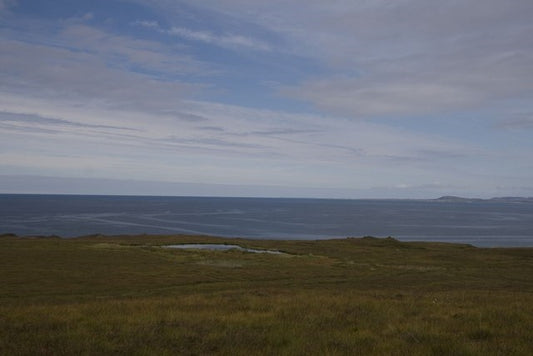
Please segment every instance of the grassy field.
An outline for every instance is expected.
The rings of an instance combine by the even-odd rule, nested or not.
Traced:
[[[533,249],[484,249],[463,245],[431,243],[405,243],[390,239],[369,238],[310,241],[253,240],[182,236],[97,236],[71,239],[1,236],[0,241],[0,355],[89,355],[116,354],[139,355],[200,355],[211,354],[234,355],[335,355],[339,354],[428,355],[533,355]],[[236,243],[243,247],[281,250],[282,255],[248,253],[235,250],[225,251],[178,250],[160,247],[167,243]]]

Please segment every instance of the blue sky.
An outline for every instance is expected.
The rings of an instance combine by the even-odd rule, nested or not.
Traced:
[[[427,198],[450,194],[477,197],[518,195],[533,196],[533,5],[530,0],[471,0],[446,2],[421,0],[381,1],[347,1],[139,0],[52,1],[48,0],[0,0],[0,191],[7,193],[54,193],[289,196],[357,198]]]

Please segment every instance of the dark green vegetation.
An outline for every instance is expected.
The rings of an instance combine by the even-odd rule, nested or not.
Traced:
[[[370,238],[316,241],[271,241],[179,236],[90,237],[73,239],[45,238],[19,238],[4,235],[0,240],[0,355],[105,354],[149,355],[204,354],[246,355],[255,354],[311,354],[480,355],[533,355],[533,249],[482,249],[464,245],[429,243],[404,243],[391,239]],[[274,249],[284,251],[286,255],[258,254],[236,251],[173,250],[158,247],[165,244],[198,242],[229,243],[257,249]]]

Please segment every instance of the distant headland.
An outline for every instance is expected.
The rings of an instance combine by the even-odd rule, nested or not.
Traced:
[[[484,201],[505,202],[533,202],[533,197],[495,197],[487,199],[475,198],[468,198],[456,196],[448,195],[446,196],[442,196],[436,199],[430,199],[435,201],[454,202],[480,202]]]

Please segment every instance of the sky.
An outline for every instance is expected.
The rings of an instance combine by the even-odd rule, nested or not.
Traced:
[[[434,198],[445,194],[474,197],[533,196],[533,4],[532,0],[393,0],[281,1],[229,0],[0,0],[0,193],[50,193],[271,196],[351,198]]]

